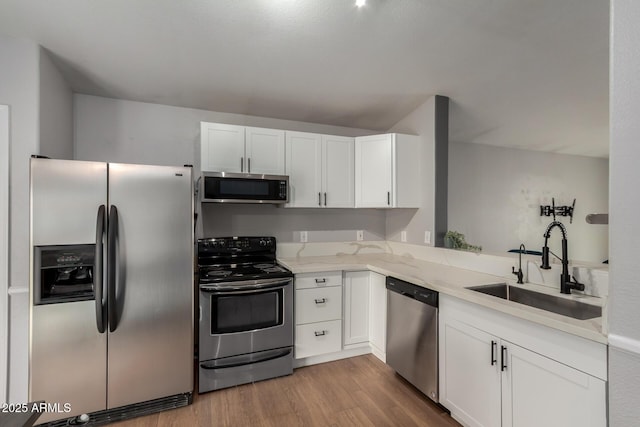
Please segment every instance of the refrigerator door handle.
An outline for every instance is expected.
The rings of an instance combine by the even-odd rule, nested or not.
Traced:
[[[108,252],[107,293],[108,299],[107,303],[109,318],[109,332],[115,332],[118,322],[116,300],[116,293],[117,275],[119,264],[117,247],[118,239],[118,230],[119,226],[117,209],[115,205],[111,205],[109,215],[108,238]]]
[[[97,328],[99,333],[105,333],[105,328],[104,293],[104,285],[103,281],[104,275],[104,267],[103,263],[104,259],[103,250],[103,243],[105,228],[105,205],[100,205],[97,212],[96,229],[96,236],[94,262],[94,278],[95,300],[96,320]]]

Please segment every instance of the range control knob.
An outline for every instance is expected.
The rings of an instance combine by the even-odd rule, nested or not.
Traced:
[[[267,245],[267,241],[263,239],[262,238],[259,242],[260,246],[265,246]]]

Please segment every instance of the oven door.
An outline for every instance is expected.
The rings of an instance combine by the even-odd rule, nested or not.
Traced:
[[[293,343],[293,282],[291,278],[240,282],[219,283],[214,286],[200,285],[199,360],[203,361],[285,347],[291,347]]]

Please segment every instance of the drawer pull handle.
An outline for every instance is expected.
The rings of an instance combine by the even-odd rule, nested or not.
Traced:
[[[315,283],[320,284],[326,283],[326,278],[318,279],[317,277],[315,280]]]
[[[314,333],[316,337],[323,336],[327,334],[329,332],[325,330],[321,330],[323,331],[315,331]]]
[[[319,299],[315,299],[315,304],[322,304],[326,303],[326,298],[323,298]]]

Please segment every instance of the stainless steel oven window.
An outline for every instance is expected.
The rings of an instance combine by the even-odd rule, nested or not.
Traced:
[[[211,317],[210,332],[213,335],[244,332],[280,326],[284,323],[283,300],[283,289],[277,289],[260,292],[242,293],[228,293],[210,296]]]

